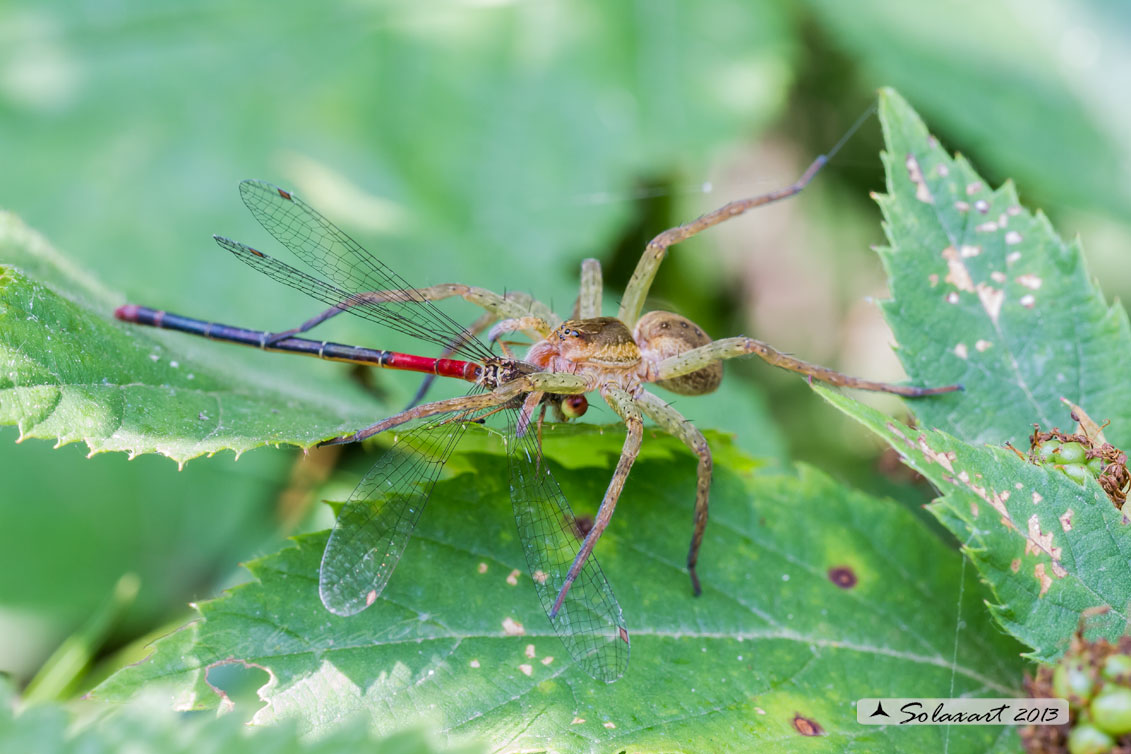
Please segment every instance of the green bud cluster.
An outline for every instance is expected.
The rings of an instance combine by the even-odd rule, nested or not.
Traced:
[[[1056,428],[1042,432],[1037,424],[1030,438],[1030,451],[1027,457],[1029,461],[1035,464],[1054,468],[1079,484],[1085,485],[1089,476],[1096,480],[1116,508],[1121,508],[1131,490],[1131,471],[1128,467],[1127,454],[1107,442],[1103,437],[1101,429],[1090,422],[1094,436],[1086,433],[1083,425],[1079,425],[1075,434],[1067,434]]]
[[[1080,442],[1064,442],[1056,440],[1051,440],[1034,448],[1035,461],[1042,465],[1050,465],[1078,483],[1083,485],[1088,475],[1098,479],[1107,465],[1101,456],[1088,457],[1088,448]]]
[[[1073,655],[1066,656],[1053,672],[1052,687],[1054,695],[1069,700],[1070,707],[1076,715],[1076,724],[1068,735],[1067,746],[1069,754],[1105,754],[1114,748],[1118,738],[1131,733],[1131,656],[1117,653],[1107,657],[1097,673],[1096,667],[1085,656]]]

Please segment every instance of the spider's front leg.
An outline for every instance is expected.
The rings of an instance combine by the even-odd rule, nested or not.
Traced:
[[[520,412],[516,432],[520,436],[524,435],[528,428],[534,413],[547,393],[570,396],[581,395],[590,389],[588,382],[585,378],[577,375],[561,372],[536,372],[525,376],[526,383],[530,385],[532,390],[526,397]]]
[[[459,297],[483,309],[495,318],[527,317],[532,310],[549,311],[544,305],[525,294],[501,295],[486,289],[459,284],[440,284],[424,288],[400,289],[362,292],[351,295],[334,306],[307,320],[297,327],[272,334],[268,344],[305,332],[335,316],[354,307],[374,304],[436,301]],[[451,348],[457,348],[461,343],[454,343]]]
[[[621,387],[611,384],[605,384],[600,387],[601,396],[626,424],[627,431],[620,458],[591,528],[573,562],[550,613],[551,618],[555,617],[566,596],[611,518],[633,464],[639,452],[642,440],[643,422],[640,409],[631,395]]]
[[[940,387],[918,387],[865,380],[847,375],[829,368],[809,363],[783,353],[761,341],[746,337],[735,337],[718,340],[662,360],[656,364],[650,376],[651,381],[669,380],[700,370],[719,360],[754,355],[777,367],[802,374],[819,381],[834,385],[864,390],[891,393],[907,397],[921,397],[963,390],[962,385],[952,385]]]
[[[546,338],[554,329],[545,318],[526,315],[504,319],[493,326],[488,333],[488,340],[492,342],[496,341],[504,334],[514,332],[534,333],[540,338]]]
[[[448,412],[457,414],[451,418],[457,421],[470,413],[480,409],[502,406],[522,394],[532,389],[524,376],[501,385],[489,392],[436,401],[411,408],[360,430],[353,434],[320,442],[319,446],[351,443],[360,441],[413,420]]]
[[[708,518],[709,493],[712,479],[713,463],[709,445],[701,432],[670,405],[659,397],[646,391],[635,401],[643,413],[686,445],[698,458],[696,494],[694,513],[694,529],[687,559],[687,565],[695,596],[699,596],[702,592],[696,569],[698,555]]]

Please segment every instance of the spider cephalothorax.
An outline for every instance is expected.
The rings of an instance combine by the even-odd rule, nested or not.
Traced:
[[[638,395],[642,389],[644,374],[642,355],[630,331],[619,319],[612,317],[595,317],[584,319],[573,319],[565,321],[546,337],[531,347],[525,358],[527,362],[550,372],[573,374],[586,378],[586,391],[597,390],[607,382],[615,383],[630,394]]]

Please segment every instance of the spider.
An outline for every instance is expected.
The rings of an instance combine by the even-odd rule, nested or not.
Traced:
[[[642,312],[649,289],[669,248],[713,226],[755,208],[800,193],[829,158],[823,154],[790,186],[768,194],[731,202],[690,222],[662,232],[647,245],[622,296],[616,316],[603,316],[601,264],[593,258],[582,261],[579,293],[571,317],[563,321],[544,304],[524,293],[501,295],[482,288],[460,284],[355,293],[343,300],[332,293],[316,294],[334,306],[296,328],[271,335],[267,345],[302,332],[351,307],[425,302],[460,297],[484,310],[484,314],[465,332],[468,338],[489,328],[489,340],[496,341],[508,333],[524,333],[534,341],[520,361],[514,359],[505,340],[506,369],[485,366],[480,381],[486,392],[417,405],[350,435],[326,441],[331,444],[357,441],[415,420],[452,412],[459,419],[487,410],[521,404],[517,433],[527,433],[537,411],[539,430],[548,405],[563,420],[585,413],[588,393],[597,393],[626,426],[626,436],[611,481],[548,615],[554,618],[610,520],[641,446],[645,416],[679,439],[698,459],[692,535],[686,562],[694,595],[702,591],[696,567],[708,517],[712,469],[712,455],[704,435],[666,400],[649,389],[653,384],[682,396],[712,393],[722,381],[724,360],[753,355],[773,365],[833,385],[919,398],[962,389],[959,385],[931,388],[897,385],[855,378],[787,355],[761,341],[744,336],[712,340],[699,326],[680,314],[663,311]],[[253,250],[240,259],[258,267],[265,256]]]

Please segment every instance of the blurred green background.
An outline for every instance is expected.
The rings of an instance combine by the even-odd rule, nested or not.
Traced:
[[[1131,281],[1123,252],[1130,237],[1131,9],[1102,2],[809,2],[656,0],[264,3],[16,0],[0,4],[0,207],[21,217],[121,299],[248,327],[289,328],[319,307],[234,262],[208,238],[215,232],[275,249],[243,208],[235,188],[240,178],[261,177],[293,188],[416,285],[453,281],[531,293],[566,313],[573,302],[580,259],[595,256],[605,265],[608,314],[646,242],[661,230],[731,200],[787,186],[869,106],[878,85],[895,85],[949,147],[965,153],[994,184],[1012,176],[1026,204],[1044,209],[1064,236],[1083,235],[1092,267],[1109,295],[1126,297]],[[326,490],[318,485],[335,459],[276,449],[192,461],[183,472],[163,457],[85,456],[80,446],[57,449],[0,429],[0,670],[26,680],[63,638],[108,600],[116,579],[129,570],[141,575],[141,595],[113,634],[108,651],[189,617],[187,601],[210,597],[239,577],[238,561],[276,549],[287,532],[329,523],[315,499],[348,490],[353,471]],[[883,242],[878,212],[867,193],[883,189],[875,120],[861,130],[803,195],[719,227],[673,250],[653,291],[653,306],[683,311],[716,337],[747,333],[806,358],[874,379],[902,378],[874,299],[885,295],[882,271],[869,246]],[[698,426],[733,432],[742,448],[781,463],[805,459],[863,487],[896,494],[911,506],[928,499],[929,491],[883,471],[877,445],[812,395],[801,380],[754,363],[732,363],[719,395],[675,402]],[[375,418],[401,405],[417,384],[407,375],[373,375],[384,402],[368,397],[342,367],[204,343],[205,351],[300,385],[372,403]],[[344,316],[320,336],[382,348],[411,345]],[[469,322],[475,311],[458,301],[449,310]],[[611,411],[594,409],[586,420],[611,422]]]

